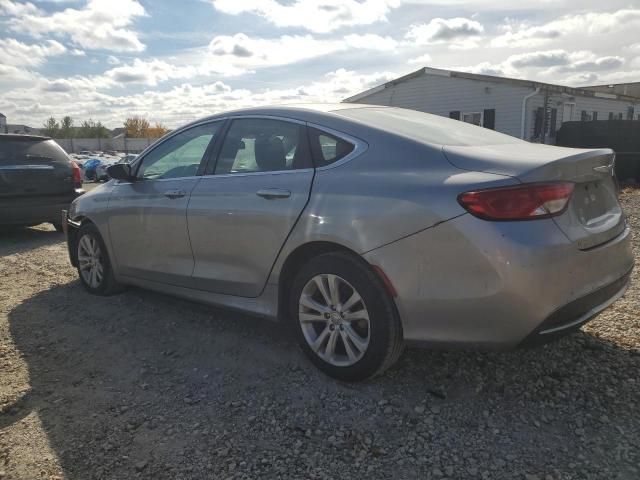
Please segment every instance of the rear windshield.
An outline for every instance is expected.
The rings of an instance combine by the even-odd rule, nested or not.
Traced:
[[[359,121],[376,128],[431,144],[457,146],[476,146],[519,143],[523,141],[514,137],[460,121],[422,112],[406,109],[383,107],[367,107],[335,111],[333,113]]]
[[[65,163],[69,160],[66,154],[59,145],[52,140],[22,139],[0,137],[0,166],[16,165],[21,164],[49,164],[53,162],[60,162]]]

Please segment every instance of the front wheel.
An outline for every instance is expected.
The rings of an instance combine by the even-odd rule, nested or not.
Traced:
[[[294,278],[290,292],[290,320],[303,350],[315,365],[325,373],[340,380],[355,381],[363,380],[382,373],[396,361],[403,349],[402,329],[393,301],[370,266],[361,259],[342,252],[321,255],[309,261]]]
[[[77,236],[76,249],[77,247],[77,268],[81,282],[88,291],[93,294],[106,296],[111,295],[120,291],[122,287],[115,279],[106,248],[99,232],[96,226],[89,223],[80,227]]]

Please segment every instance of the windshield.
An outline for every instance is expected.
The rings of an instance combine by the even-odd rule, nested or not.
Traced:
[[[422,142],[439,145],[464,146],[475,146],[519,143],[523,141],[514,137],[485,128],[440,116],[407,109],[384,107],[366,107],[340,110],[333,113],[362,122],[372,127],[414,139]]]

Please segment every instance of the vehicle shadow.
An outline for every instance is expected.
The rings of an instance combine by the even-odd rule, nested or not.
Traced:
[[[64,241],[64,234],[56,231],[50,224],[43,224],[35,227],[10,227],[4,226],[0,227],[0,256],[4,256],[31,250],[47,245]]]
[[[639,429],[638,382],[627,373],[639,371],[640,355],[583,332],[539,349],[502,353],[407,351],[397,366],[380,378],[357,384],[344,384],[328,379],[308,363],[283,325],[177,300],[158,294],[132,289],[118,296],[105,298],[87,295],[77,281],[51,288],[25,300],[8,314],[11,338],[28,364],[29,391],[0,414],[0,429],[5,429],[37,413],[65,478],[217,478],[243,468],[250,476],[276,477],[281,470],[273,459],[281,452],[305,451],[309,455],[293,455],[286,468],[302,468],[312,460],[314,452],[336,452],[334,442],[361,452],[358,462],[395,472],[397,478],[423,478],[435,454],[452,453],[466,469],[467,455],[485,459],[484,465],[468,468],[492,469],[492,478],[509,478],[510,458],[524,459],[547,472],[580,472],[567,465],[588,458],[585,469],[621,471],[639,463],[637,448],[630,447],[628,434]],[[416,457],[428,457],[427,466],[399,463],[394,452],[408,444]],[[324,463],[328,477],[340,477],[340,461]],[[546,457],[545,465],[537,465],[533,450]]]

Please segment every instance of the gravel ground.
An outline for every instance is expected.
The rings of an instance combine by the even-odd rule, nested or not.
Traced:
[[[568,479],[640,479],[640,285],[638,269],[627,295],[577,334],[541,348],[504,353],[436,352],[409,350],[387,375],[366,383],[351,385],[334,382],[313,368],[281,326],[135,289],[108,299],[85,294],[68,262],[62,235],[45,226],[0,233],[0,478],[48,479],[131,478],[299,478]],[[635,253],[640,256],[640,190],[627,189],[621,196],[634,228]]]

